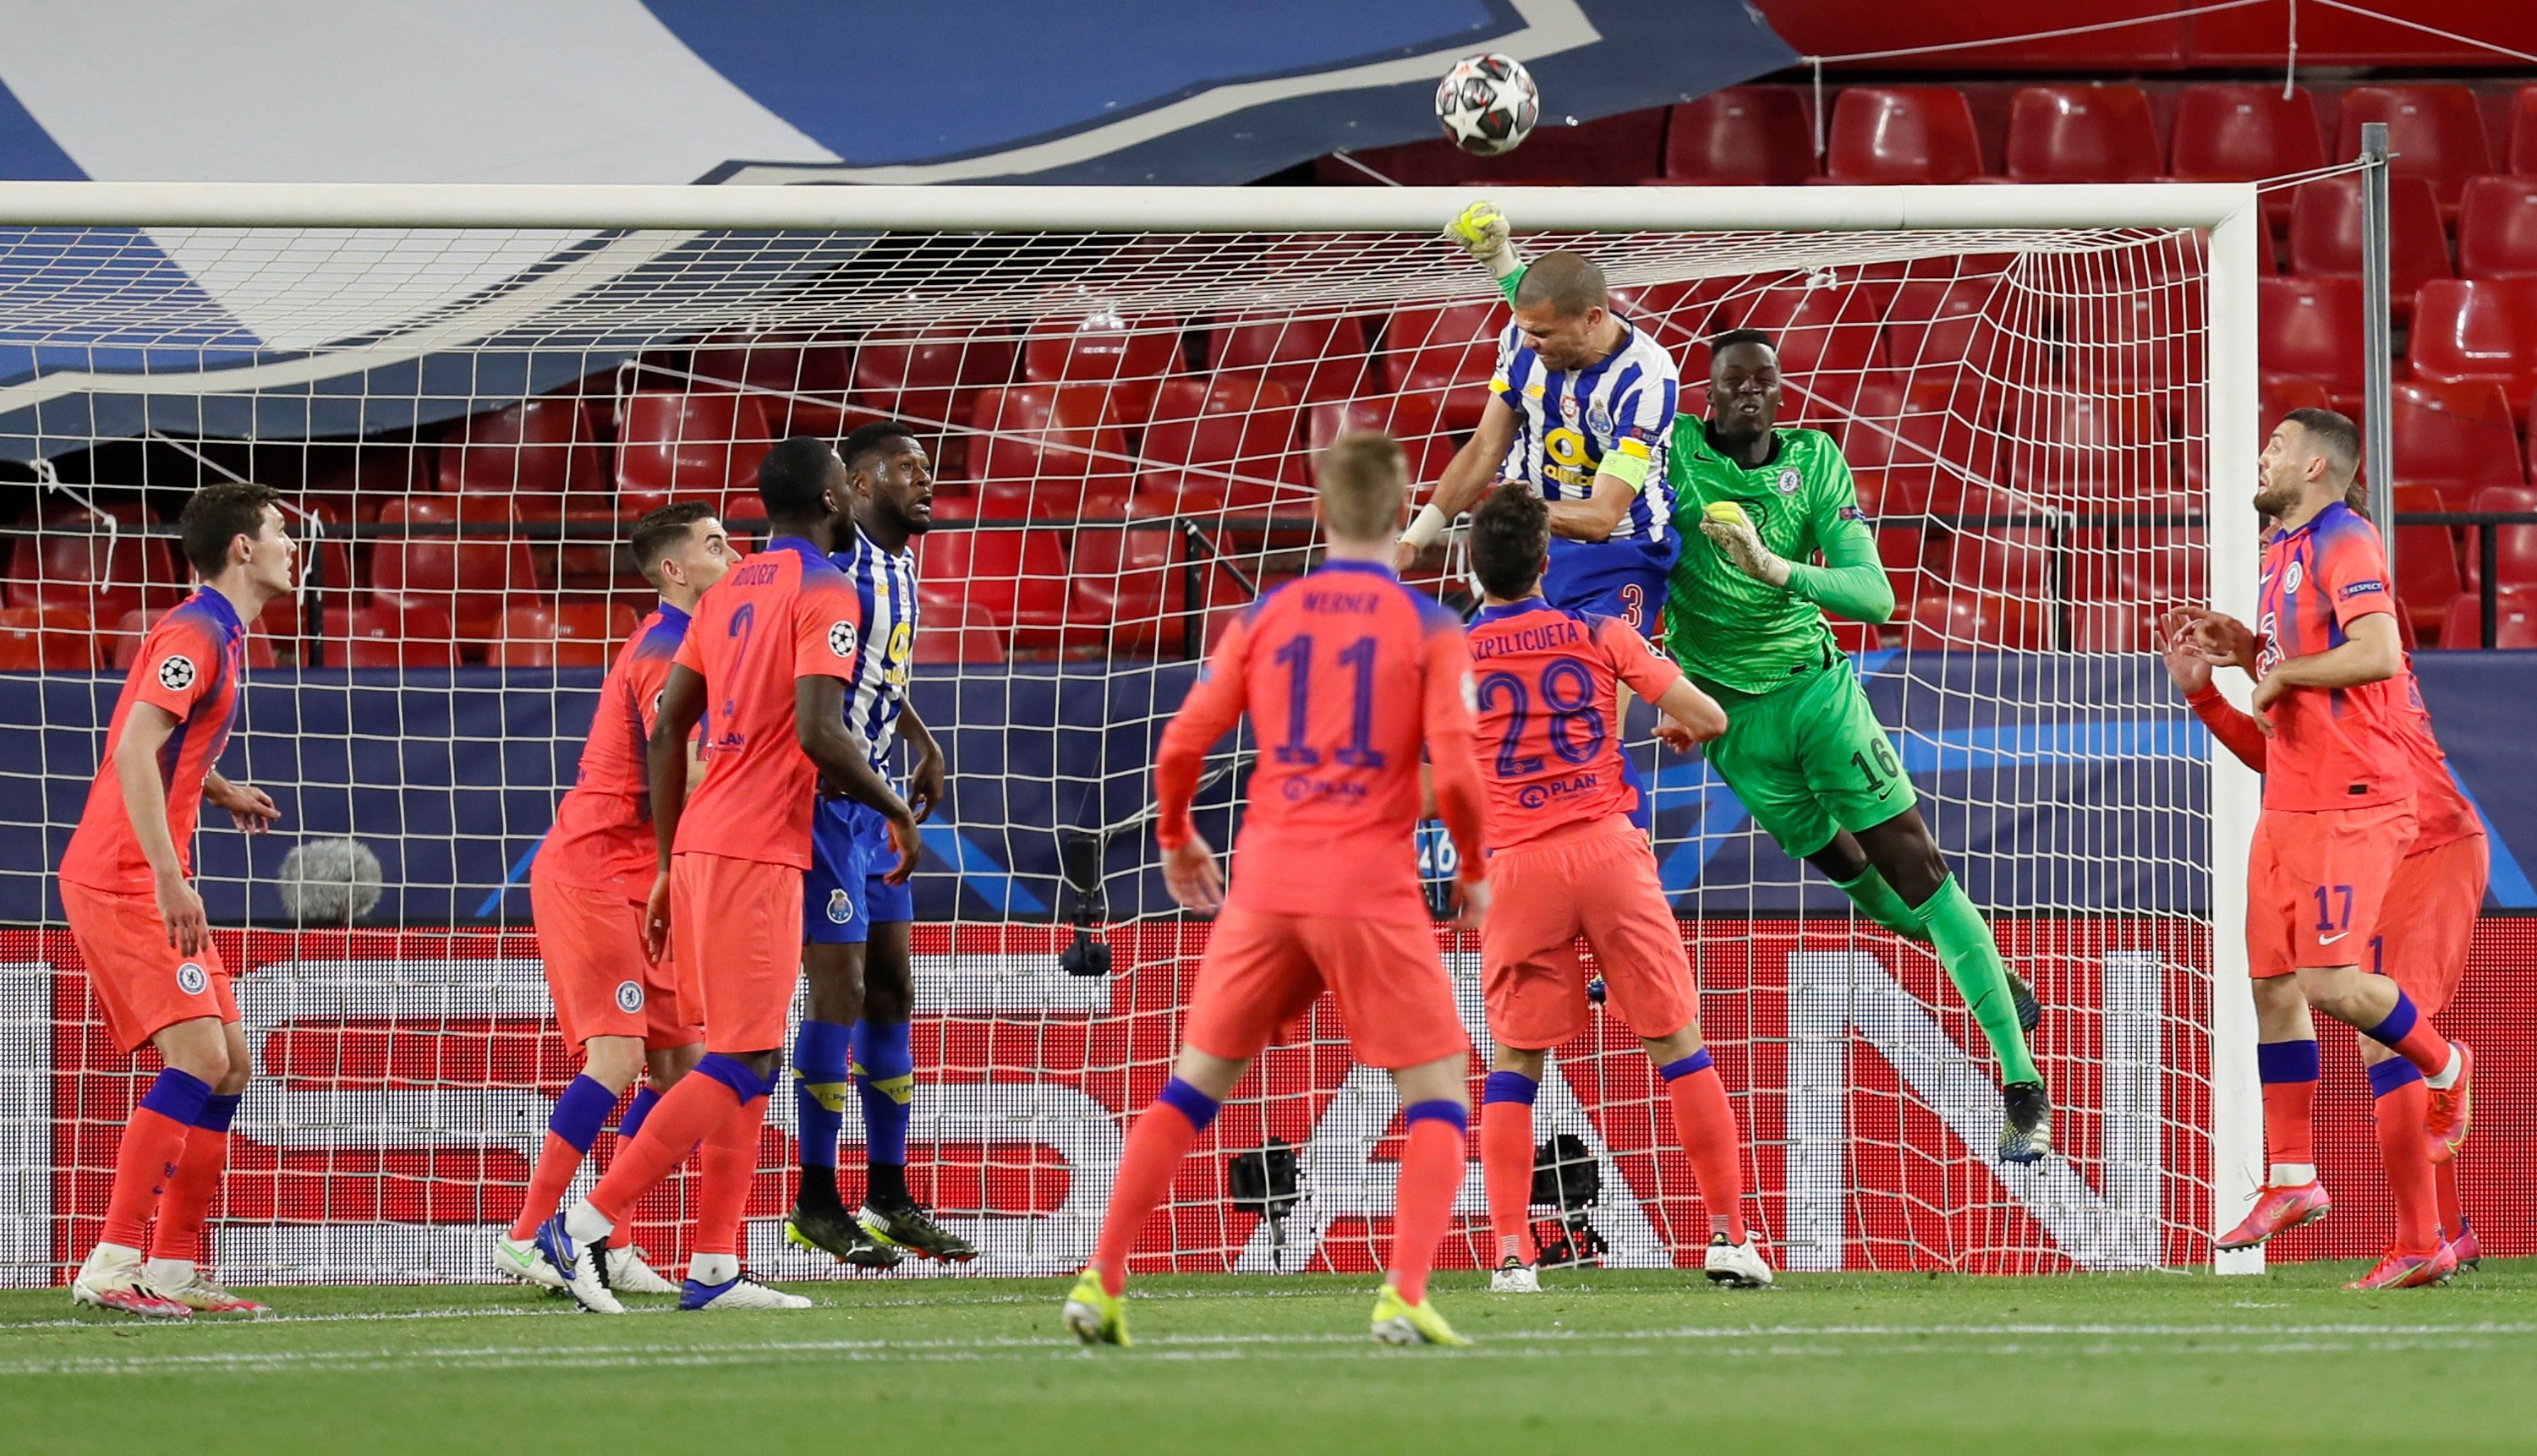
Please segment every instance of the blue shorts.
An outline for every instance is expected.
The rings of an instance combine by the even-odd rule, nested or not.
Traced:
[[[1679,542],[1673,537],[1661,541],[1631,540],[1585,542],[1555,537],[1551,539],[1548,568],[1542,584],[1544,598],[1555,607],[1617,617],[1654,642],[1658,638],[1659,613],[1665,601],[1669,575],[1678,554]]]
[[[870,924],[909,922],[914,918],[910,886],[888,884],[881,875],[897,862],[883,818],[870,808],[846,799],[823,799],[814,810],[812,862],[804,881],[804,943],[809,944],[861,944],[867,942]]]

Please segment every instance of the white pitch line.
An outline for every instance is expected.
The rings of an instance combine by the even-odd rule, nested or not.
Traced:
[[[2503,1337],[2537,1335],[2537,1324],[2493,1322],[2452,1325],[2339,1324],[2123,1325],[2109,1324],[1892,1325],[1692,1327],[1630,1331],[1527,1330],[1490,1333],[1482,1350],[1497,1347],[1496,1358],[1548,1357],[1565,1345],[1618,1346],[1604,1355],[1659,1355],[1662,1343],[1702,1344],[1726,1354],[1842,1355],[1859,1340],[1902,1340],[1890,1353],[2017,1354],[2024,1339],[2090,1339],[2099,1353],[2172,1352],[2175,1338],[2197,1338],[2203,1353],[2418,1348],[2479,1349]],[[169,1352],[0,1361],[0,1374],[92,1374],[185,1370],[266,1372],[417,1368],[627,1368],[831,1361],[965,1362],[1078,1356],[1063,1342],[1029,1336],[919,1341],[844,1340],[586,1345],[545,1349],[485,1345],[404,1351],[383,1349],[290,1352]],[[1193,1335],[1154,1339],[1129,1359],[1318,1359],[1364,1347],[1362,1335],[1320,1333]],[[1994,1342],[1970,1350],[1962,1342]]]

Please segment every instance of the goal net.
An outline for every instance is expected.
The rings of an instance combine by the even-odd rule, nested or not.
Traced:
[[[1003,1275],[1066,1271],[1088,1252],[1129,1120],[1164,1081],[1206,927],[1169,906],[1147,821],[1152,745],[1226,618],[1315,560],[1311,453],[1343,429],[1389,429],[1424,491],[1476,422],[1506,310],[1484,273],[1434,233],[1467,197],[1447,191],[126,188],[0,188],[0,451],[8,470],[0,718],[0,1283],[58,1283],[98,1231],[118,1133],[157,1061],[111,1043],[51,886],[138,634],[187,589],[169,523],[195,485],[249,477],[284,489],[302,544],[303,590],[253,623],[241,719],[222,771],[273,791],[285,820],[260,841],[207,827],[195,861],[257,1059],[212,1235],[229,1281],[483,1279],[576,1054],[554,1032],[531,922],[526,871],[573,769],[605,663],[653,601],[621,549],[632,519],[674,498],[716,501],[738,537],[764,537],[752,472],[772,440],[891,417],[919,431],[939,469],[909,687],[952,773],[917,880],[914,1188]],[[1929,952],[1854,918],[1837,890],[1779,852],[1705,764],[1658,752],[1641,705],[1628,739],[1655,788],[1656,851],[1703,983],[1702,1016],[1747,1138],[1745,1212],[1784,1268],[2035,1272],[2201,1263],[2258,1171],[2231,873],[2251,823],[2251,779],[2214,763],[2147,648],[2158,607],[2250,595],[2251,526],[2235,507],[2253,457],[2250,193],[2239,188],[1526,191],[1503,198],[1529,253],[1575,246],[1603,266],[1619,312],[1677,358],[1686,414],[1703,409],[1710,333],[1742,325],[1778,337],[1790,422],[1841,441],[1903,605],[1887,625],[1836,624],[1893,739],[1869,781],[1909,779],[1949,861],[2047,1008],[2035,1048],[2058,1103],[2056,1155],[2033,1170],[1997,1166],[1995,1068]],[[1138,1252],[1154,1269],[1367,1270],[1388,1238],[1399,1109],[1385,1078],[1353,1069],[1327,1002],[1264,1056],[1200,1144]],[[1536,1217],[1552,1251],[1632,1267],[1697,1264],[1708,1223],[1651,1068],[1624,1024],[1599,1010],[1543,1084]],[[753,1266],[784,1279],[835,1272],[780,1241],[793,1159],[790,1086],[774,1098],[748,1234]],[[1227,846],[1244,780],[1231,742],[1210,763],[1201,827]],[[680,1255],[683,1175],[642,1208],[638,1237],[660,1263]],[[1439,929],[1466,1020],[1484,1051],[1474,943]],[[1476,1165],[1444,1261],[1473,1263],[1487,1246]],[[1412,573],[1420,588],[1468,603],[1458,537]],[[861,1132],[851,1110],[841,1176],[857,1192]],[[1433,832],[1399,852],[1447,874]]]

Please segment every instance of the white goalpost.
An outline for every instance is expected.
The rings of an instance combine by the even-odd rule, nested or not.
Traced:
[[[650,601],[620,557],[625,531],[652,504],[705,498],[759,538],[753,464],[772,440],[895,417],[919,431],[941,475],[909,665],[912,699],[950,758],[951,790],[917,881],[918,1082],[910,1175],[991,1274],[1060,1273],[1087,1253],[1127,1121],[1160,1086],[1204,931],[1161,897],[1145,809],[1153,743],[1223,618],[1312,562],[1311,454],[1343,428],[1390,428],[1425,491],[1478,414],[1503,300],[1438,228],[1486,189],[0,183],[0,1286],[58,1283],[96,1233],[117,1129],[143,1080],[106,1037],[48,878],[80,811],[130,642],[185,589],[167,522],[197,483],[254,477],[286,491],[313,580],[260,621],[228,772],[273,790],[287,817],[270,844],[206,829],[195,858],[258,1054],[213,1250],[232,1281],[482,1278],[573,1056],[554,1034],[529,921],[526,867],[571,775],[602,665]],[[1929,952],[1856,918],[1823,878],[1782,856],[1703,763],[1659,755],[1640,709],[1630,743],[1655,785],[1657,851],[1704,984],[1703,1017],[1748,1137],[1749,1214],[1785,1268],[2043,1272],[2204,1264],[2259,1272],[2261,1251],[2213,1255],[2263,1178],[2243,927],[2257,781],[2199,731],[2148,649],[2154,611],[2194,601],[2253,619],[2258,208],[2252,184],[2083,186],[1504,189],[1495,194],[1528,253],[1574,246],[1602,264],[1620,314],[1666,345],[1697,413],[1712,332],[1750,325],[1782,339],[1789,423],[1829,430],[1851,459],[1903,607],[1883,630],[1839,626],[1943,851],[2048,1006],[2035,1049],[2055,1094],[2060,1151],[2035,1170],[1997,1167],[1995,1073]],[[1398,1109],[1387,1082],[1349,1072],[1327,1005],[1267,1056],[1202,1142],[1139,1255],[1184,1270],[1368,1268],[1390,1208]],[[1555,1174],[1539,1214],[1580,1256],[1658,1267],[1698,1260],[1707,1226],[1636,1042],[1598,1011],[1596,1030],[1555,1053],[1537,1120]],[[293,845],[347,838],[377,858],[376,906],[326,921],[275,889]],[[775,1096],[749,1233],[755,1265],[789,1279],[832,1270],[781,1244],[794,1128],[789,1085]],[[1242,784],[1228,743],[1199,802],[1219,846]],[[637,1219],[656,1250],[675,1243],[686,1185],[675,1180]],[[1446,939],[1466,1020],[1483,1048],[1473,945]],[[1457,537],[1413,579],[1462,600]],[[1476,1169],[1447,1260],[1482,1242]]]

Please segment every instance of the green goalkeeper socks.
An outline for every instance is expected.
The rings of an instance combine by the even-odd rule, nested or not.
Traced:
[[[2006,970],[1986,922],[1951,874],[1932,897],[1915,913],[1952,981],[1975,1018],[2000,1063],[2002,1085],[2042,1081],[2021,1032]]]
[[[1905,937],[1925,943],[1930,937],[1919,917],[1910,909],[1877,869],[1871,863],[1854,880],[1836,883],[1854,903],[1860,913],[1877,923]]]

